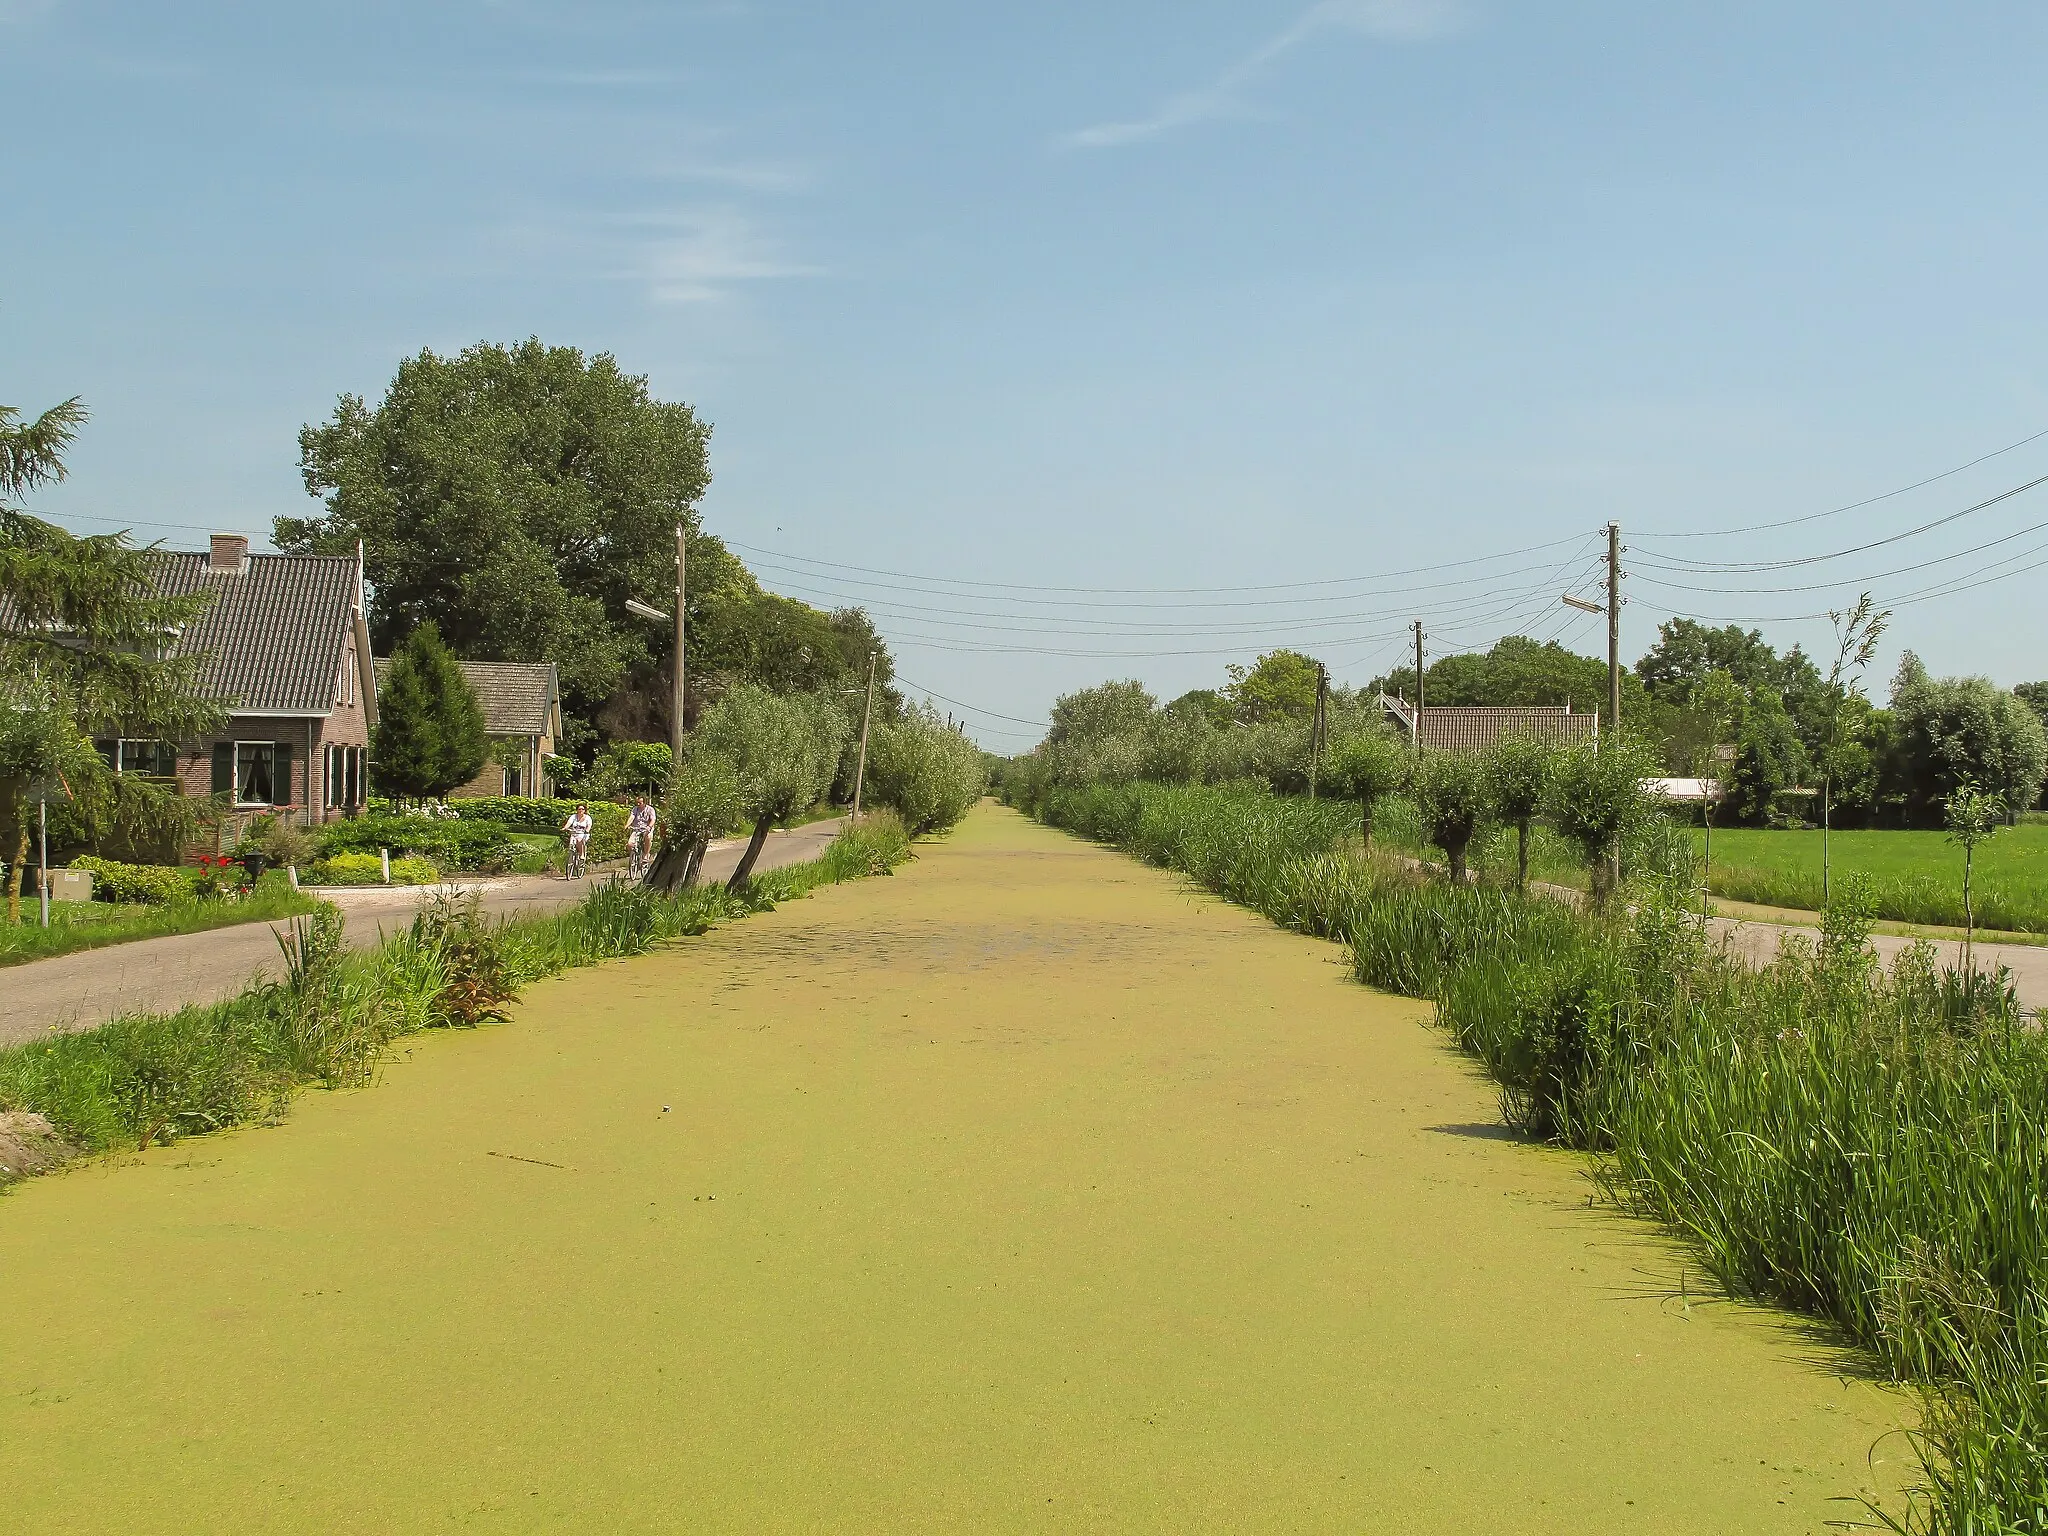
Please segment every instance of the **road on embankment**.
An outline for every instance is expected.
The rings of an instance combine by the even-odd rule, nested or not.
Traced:
[[[1579,1160],[1501,1136],[1491,1091],[1431,1030],[1424,1007],[1356,986],[1338,947],[1288,934],[1125,858],[986,806],[896,876],[840,886],[661,951],[536,985],[506,1025],[419,1039],[369,1090],[306,1095],[287,1122],[91,1164],[22,1185],[0,1203],[0,1430],[9,1528],[30,1532],[1043,1532],[1808,1533],[1859,1509],[1833,1500],[1904,1478],[1901,1397],[1857,1378],[1801,1328],[1756,1310],[1706,1302],[1673,1249],[1592,1202]]]
[[[104,947],[0,969],[0,1046],[96,1026],[124,1012],[169,1012],[187,1004],[205,1004],[228,998],[257,980],[279,978],[283,969],[278,939],[291,925],[285,922],[249,924]],[[408,924],[433,887],[361,887],[322,892],[343,911],[348,944],[362,949]],[[485,912],[495,916],[542,914],[575,904],[606,871],[584,880],[514,876],[473,883]],[[817,857],[845,823],[837,818],[771,834],[755,867],[763,872]],[[745,839],[715,842],[704,856],[703,879],[722,880],[738,865]]]

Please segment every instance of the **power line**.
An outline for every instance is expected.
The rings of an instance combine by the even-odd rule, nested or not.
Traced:
[[[1279,591],[1344,585],[1466,567],[1556,548],[1576,541],[1570,537],[1469,559],[1359,576],[1300,582],[1184,588],[1086,587],[997,583],[931,576],[824,561],[727,539],[728,546],[798,564],[945,585],[1004,591],[1077,593],[1087,595],[1205,595],[1253,591]]]
[[[1898,534],[1835,552],[1780,561],[1727,563],[1694,561],[1680,557],[1665,557],[1654,568],[1694,572],[1731,574],[1796,568],[1841,558],[1894,544],[1944,526],[2022,494],[2048,482],[2047,474],[1965,508]]]
[[[1661,533],[1631,533],[1634,538],[1671,539],[1732,536],[1796,526],[1839,515],[1900,496],[1960,473],[2048,436],[2048,429],[2044,429],[2014,443],[1980,456],[1964,464],[1903,487],[1823,512],[1777,521],[1732,528]]]
[[[1010,716],[971,705],[915,683],[898,673],[893,680],[931,698],[935,698],[972,713],[1010,722],[1045,729],[1049,729],[1049,722]]]

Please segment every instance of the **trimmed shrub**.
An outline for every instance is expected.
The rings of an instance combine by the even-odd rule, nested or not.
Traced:
[[[378,853],[352,852],[332,855],[315,863],[310,870],[311,883],[327,885],[375,885],[383,883],[383,861]],[[429,859],[416,856],[398,856],[391,859],[391,883],[395,885],[436,884],[441,878],[441,870]]]
[[[373,853],[386,847],[395,855],[418,855],[445,868],[467,870],[508,869],[517,853],[502,824],[492,821],[422,817],[365,817],[327,824],[319,830],[320,851],[329,858],[342,853]]]
[[[157,905],[195,898],[196,890],[192,871],[172,866],[127,864],[94,856],[73,859],[69,867],[90,872],[94,878],[94,899],[111,903],[141,903]]]

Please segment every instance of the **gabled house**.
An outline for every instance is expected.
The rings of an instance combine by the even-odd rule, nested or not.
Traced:
[[[1381,694],[1378,702],[1389,723],[1426,749],[1449,751],[1480,751],[1509,736],[1527,736],[1565,746],[1598,739],[1598,712],[1574,712],[1569,704],[1560,706],[1471,707],[1467,706],[1439,707],[1426,705],[1419,711],[1408,701]]]
[[[502,795],[547,797],[553,790],[544,765],[555,753],[563,730],[557,665],[553,663],[463,661],[457,663],[481,705],[486,733],[493,743],[493,755],[473,779],[451,791],[449,798],[471,798]],[[379,658],[375,664],[380,683],[389,671],[390,658]]]
[[[376,717],[375,679],[365,618],[362,557],[250,554],[246,535],[214,534],[206,553],[162,552],[159,589],[169,596],[208,591],[214,600],[171,642],[176,654],[203,655],[202,686],[231,712],[220,731],[200,740],[176,743],[123,739],[100,742],[101,755],[118,771],[141,771],[177,777],[188,795],[229,794],[236,813],[286,812],[303,822],[322,822],[359,809],[368,797],[368,745]]]

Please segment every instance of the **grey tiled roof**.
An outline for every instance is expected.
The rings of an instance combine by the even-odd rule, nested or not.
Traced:
[[[1597,739],[1598,712],[1573,712],[1562,706],[1490,707],[1423,707],[1420,741],[1425,748],[1452,751],[1481,750],[1508,736],[1523,735],[1567,745]],[[1398,725],[1412,731],[1413,706],[1382,696],[1381,702]]]
[[[351,625],[357,575],[354,557],[250,554],[240,574],[210,571],[206,553],[160,553],[159,591],[168,596],[211,590],[215,598],[187,628],[176,645],[180,654],[208,653],[201,677],[208,692],[233,710],[326,713],[334,707],[345,643]]]
[[[494,736],[552,735],[552,718],[558,688],[556,663],[459,661],[460,668],[476,694],[484,714],[486,734]],[[379,658],[375,664],[380,690],[391,664],[389,658]]]

